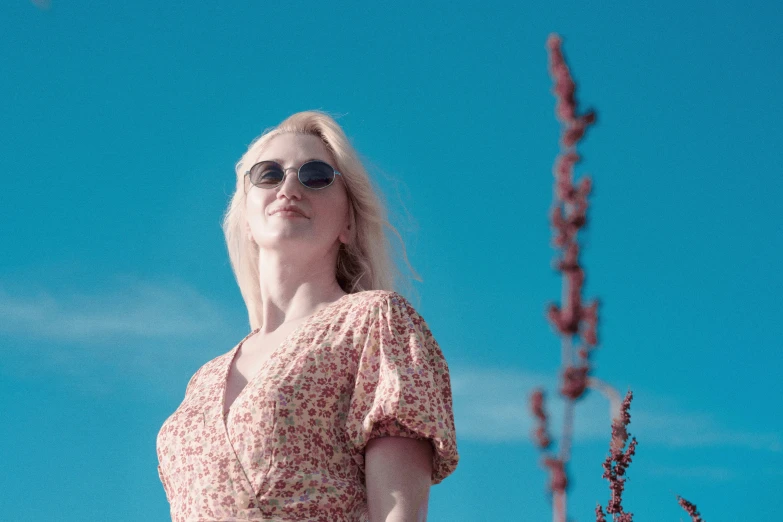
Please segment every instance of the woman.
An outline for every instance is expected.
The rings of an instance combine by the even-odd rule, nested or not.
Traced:
[[[159,470],[174,521],[425,521],[429,489],[454,471],[458,463],[449,374],[444,356],[423,319],[404,297],[391,290],[394,276],[383,229],[387,224],[381,205],[353,148],[337,123],[325,113],[310,111],[295,114],[253,142],[236,167],[237,188],[223,222],[232,265],[249,313],[251,332],[227,353],[207,362],[190,378],[182,404],[163,424],[157,439]]]

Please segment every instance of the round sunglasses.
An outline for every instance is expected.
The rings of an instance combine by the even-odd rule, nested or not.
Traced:
[[[318,160],[313,160],[302,164],[297,170],[297,176],[301,184],[307,188],[315,190],[320,190],[326,188],[332,184],[336,176],[341,174],[329,164]],[[285,180],[286,171],[294,168],[285,169],[275,161],[262,161],[252,166],[246,173],[253,185],[262,188],[275,188]]]

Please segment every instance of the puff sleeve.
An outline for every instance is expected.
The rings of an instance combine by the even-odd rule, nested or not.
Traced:
[[[359,358],[355,384],[346,422],[348,439],[354,458],[364,473],[364,448],[371,438],[386,436],[398,436],[429,440],[433,446],[432,484],[438,484],[455,470],[459,459],[457,451],[449,370],[444,355],[424,320],[405,298],[395,292],[384,291],[378,293],[378,299],[370,304],[364,345]]]

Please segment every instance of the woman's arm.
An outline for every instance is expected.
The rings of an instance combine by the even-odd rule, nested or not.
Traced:
[[[370,439],[365,450],[365,462],[366,482],[370,522],[426,522],[428,499],[432,470],[432,446],[430,441],[403,437],[388,436]]]

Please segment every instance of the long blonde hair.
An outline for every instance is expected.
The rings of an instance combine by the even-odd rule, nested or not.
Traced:
[[[259,254],[256,245],[248,240],[245,230],[245,172],[257,160],[263,147],[273,138],[286,132],[317,136],[332,154],[336,163],[335,168],[341,172],[349,200],[349,211],[353,236],[349,243],[341,245],[337,258],[336,279],[345,292],[352,293],[368,290],[395,290],[396,283],[404,279],[392,259],[389,241],[385,233],[386,229],[395,235],[400,243],[404,260],[413,273],[413,279],[421,280],[408,261],[403,240],[396,228],[389,223],[385,207],[358,156],[342,129],[332,117],[322,111],[305,111],[291,115],[277,126],[267,130],[254,140],[236,165],[236,190],[223,217],[222,226],[232,267],[248,312],[251,330],[262,326],[262,306],[260,294]]]

